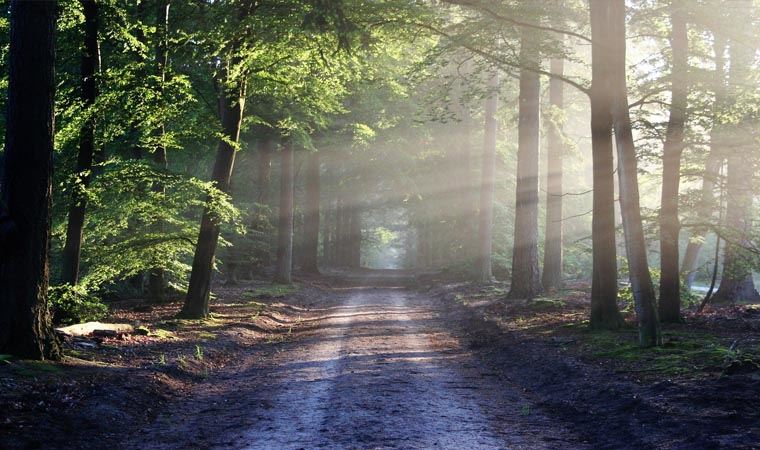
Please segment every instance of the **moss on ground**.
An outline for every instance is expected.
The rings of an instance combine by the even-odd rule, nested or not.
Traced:
[[[663,346],[652,348],[642,348],[636,344],[635,330],[622,330],[615,332],[608,331],[600,332],[585,331],[581,333],[582,353],[595,358],[616,360],[636,365],[631,371],[651,372],[674,375],[684,375],[705,372],[719,372],[724,371],[738,364],[757,364],[760,360],[760,348],[756,346],[741,348],[716,336],[702,332],[663,331]]]
[[[270,298],[281,298],[298,292],[300,288],[298,284],[272,284],[270,285],[261,286],[251,290],[246,291],[245,295],[252,300]]]

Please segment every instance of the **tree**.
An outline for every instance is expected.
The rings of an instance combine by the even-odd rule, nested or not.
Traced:
[[[10,3],[11,21],[9,62],[9,78],[4,161],[2,176],[0,204],[0,331],[0,352],[33,359],[54,359],[60,357],[60,349],[52,329],[48,306],[49,250],[51,218],[52,164],[54,131],[55,55],[56,1],[27,1],[15,0]]]
[[[542,291],[538,261],[538,203],[539,121],[540,77],[536,69],[539,65],[537,49],[534,44],[538,38],[536,34],[524,29],[521,42],[520,62],[521,66],[519,86],[518,141],[515,219],[511,285],[508,298],[523,298],[532,299]]]
[[[592,227],[593,255],[591,308],[590,325],[592,329],[618,329],[624,324],[617,305],[617,268],[615,235],[614,178],[614,165],[612,139],[612,104],[609,63],[614,51],[611,45],[612,24],[609,19],[611,2],[607,0],[590,0],[590,18],[592,33],[592,85],[590,92],[593,175],[593,210]]]
[[[729,88],[739,105],[736,117],[729,125],[725,140],[727,156],[726,189],[727,198],[725,224],[727,237],[722,275],[719,288],[711,299],[711,303],[732,303],[740,300],[749,301],[760,301],[760,293],[756,290],[752,276],[752,262],[753,256],[748,250],[752,223],[753,183],[756,161],[750,156],[757,144],[753,142],[752,123],[739,98],[745,88],[751,84],[749,77],[749,65],[754,56],[755,48],[739,39],[733,39],[730,44]],[[743,14],[750,2],[742,0],[743,8],[739,9]],[[747,23],[747,19],[736,17],[737,23]]]
[[[563,149],[562,123],[563,119],[560,114],[564,105],[564,82],[553,77],[550,81],[550,102],[552,118],[548,121],[547,142],[547,179],[545,233],[544,258],[543,263],[542,282],[543,288],[547,291],[556,291],[562,287],[563,254]],[[560,76],[564,76],[564,58],[553,58],[550,64],[552,73]]]
[[[319,237],[320,221],[320,156],[318,152],[311,152],[308,156],[307,170],[306,175],[306,191],[304,221],[303,252],[302,271],[312,273],[319,273],[318,262]]]
[[[157,77],[158,81],[157,86],[158,95],[162,96],[167,79],[168,53],[169,20],[170,2],[166,0],[158,0],[156,7],[156,28],[155,57]],[[149,286],[148,291],[150,300],[155,303],[159,303],[165,301],[165,291],[166,277],[165,270],[161,267],[157,267],[149,271]],[[164,170],[168,169],[168,163],[166,147],[163,142],[165,135],[165,124],[161,122],[155,132],[159,143],[153,153],[154,163],[160,168]],[[164,188],[160,183],[156,183],[153,188],[157,192],[164,192]]]
[[[280,195],[277,235],[277,251],[276,270],[274,278],[275,283],[290,284],[292,281],[291,274],[292,270],[293,250],[293,221],[294,189],[294,156],[292,140],[286,137],[281,148],[281,172]]]
[[[232,61],[227,61],[228,66],[225,71],[228,76],[222,80],[223,86],[219,98],[219,108],[223,137],[219,142],[216,158],[212,174],[212,179],[216,188],[223,192],[228,192],[235,159],[236,147],[239,140],[245,102],[245,81],[240,79],[231,77]],[[207,317],[209,312],[209,301],[212,273],[217,245],[220,231],[220,225],[218,219],[207,205],[202,216],[201,226],[194,257],[188,291],[182,311],[180,315],[184,317],[197,319]],[[214,200],[210,198],[206,202],[210,203]]]
[[[684,133],[688,93],[686,84],[688,75],[688,32],[683,0],[671,0],[671,34],[670,38],[672,51],[671,88],[672,95],[666,139],[663,150],[663,166],[660,223],[660,256],[659,317],[662,322],[676,322],[680,320],[679,234],[680,228],[678,211],[681,157],[684,145]]]
[[[629,109],[625,69],[626,41],[625,0],[609,0],[609,16],[611,31],[611,59],[607,61],[611,68],[609,74],[611,76],[610,85],[612,100],[612,112],[618,157],[618,175],[621,213],[626,247],[629,275],[637,316],[639,332],[639,344],[645,347],[657,346],[661,344],[661,339],[656,306],[656,297],[648,265],[639,198],[637,157],[633,137]]]
[[[726,39],[719,34],[714,34],[713,43],[715,66],[713,81],[714,100],[711,113],[710,150],[705,164],[700,195],[696,208],[696,214],[700,221],[713,216],[716,205],[715,187],[719,177],[720,168],[723,164],[725,150],[720,142],[721,138],[721,112],[726,108],[725,54],[727,46]],[[690,238],[685,251],[681,267],[684,287],[690,290],[696,275],[699,258],[708,229],[707,224],[702,224],[692,229]]]
[[[477,271],[479,282],[491,282],[493,278],[491,258],[492,244],[493,210],[497,133],[497,125],[496,115],[498,107],[500,82],[498,70],[493,68],[494,72],[488,84],[489,90],[485,105],[484,127],[485,125],[481,181],[478,237],[479,243],[478,248]]]
[[[84,14],[84,43],[82,47],[81,64],[81,99],[87,111],[87,116],[80,132],[75,178],[68,217],[65,246],[63,252],[62,275],[62,282],[73,285],[77,284],[79,277],[80,260],[87,202],[86,190],[90,183],[92,173],[93,157],[95,153],[95,136],[96,116],[92,108],[97,98],[97,75],[99,71],[100,59],[100,52],[98,40],[99,25],[98,21],[99,7],[97,0],[81,0]]]

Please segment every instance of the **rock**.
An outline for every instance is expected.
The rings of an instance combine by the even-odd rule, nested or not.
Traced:
[[[64,327],[56,328],[56,331],[66,336],[87,336],[94,335],[100,337],[113,337],[134,332],[134,326],[127,324],[112,324],[97,322],[86,322],[88,323],[77,324]]]

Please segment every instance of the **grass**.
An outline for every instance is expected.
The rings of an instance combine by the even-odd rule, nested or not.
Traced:
[[[56,375],[62,373],[62,368],[53,363],[45,361],[22,361],[24,362],[19,362],[13,365],[13,369],[16,375],[21,377],[32,378],[44,375]]]
[[[538,310],[547,310],[563,308],[565,305],[565,301],[561,299],[557,298],[544,297],[540,297],[528,302],[526,306],[531,309]]]
[[[594,358],[615,360],[637,366],[630,371],[659,373],[671,375],[684,375],[712,371],[724,371],[734,363],[754,363],[760,360],[760,349],[752,348],[741,350],[730,344],[724,342],[717,337],[706,333],[670,331],[663,332],[664,346],[652,348],[640,348],[636,342],[635,330],[614,332],[596,332],[586,331],[582,333],[583,352]]]
[[[273,284],[269,285],[261,286],[251,290],[246,291],[245,294],[251,298],[252,300],[268,298],[281,298],[298,292],[300,288],[297,284]]]
[[[153,337],[155,337],[162,340],[169,340],[176,339],[176,336],[174,332],[164,329],[158,328],[153,330],[152,330],[149,335]]]

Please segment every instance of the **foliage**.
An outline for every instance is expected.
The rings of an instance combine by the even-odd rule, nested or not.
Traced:
[[[102,166],[102,170],[86,193],[89,204],[82,261],[86,271],[81,283],[87,290],[96,290],[115,280],[128,278],[154,268],[164,268],[181,287],[190,269],[187,261],[194,250],[198,214],[204,206],[210,209],[220,222],[239,224],[241,219],[240,213],[230,202],[229,197],[216,189],[210,184],[194,178],[157,169],[146,162],[110,160]],[[64,230],[60,222],[54,231],[54,236],[61,238]],[[164,188],[160,192],[152,187],[158,183]]]
[[[49,287],[48,294],[54,323],[65,325],[100,320],[104,318],[108,312],[108,307],[101,302],[99,298],[88,292],[86,288],[82,285],[72,286],[68,284]]]

